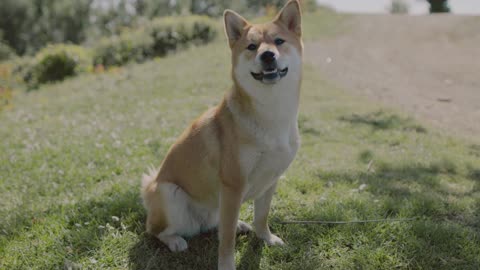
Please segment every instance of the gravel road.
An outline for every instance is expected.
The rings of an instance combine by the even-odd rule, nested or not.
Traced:
[[[305,45],[305,59],[319,68],[325,77],[347,91],[362,95],[403,110],[421,120],[442,128],[447,132],[472,138],[476,140],[480,138],[480,17],[457,16],[447,15],[420,16],[371,15],[353,16],[347,23],[346,30],[340,35],[320,39]]]

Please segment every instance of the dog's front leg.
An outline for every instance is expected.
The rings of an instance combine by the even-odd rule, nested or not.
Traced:
[[[256,235],[260,238],[264,240],[269,245],[283,245],[284,243],[281,238],[271,233],[268,224],[268,216],[270,208],[272,198],[276,188],[276,183],[271,187],[261,196],[254,201],[254,227]]]
[[[235,252],[235,243],[237,223],[239,217],[239,213],[242,200],[242,189],[230,186],[222,185],[220,193],[220,211],[219,234],[219,247],[218,270],[235,270],[235,260],[234,256]]]

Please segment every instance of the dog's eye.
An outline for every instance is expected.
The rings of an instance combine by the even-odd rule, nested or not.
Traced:
[[[253,51],[257,49],[257,45],[253,44],[249,44],[251,45],[248,45],[247,49],[251,51]]]
[[[276,45],[281,45],[286,41],[280,38],[276,38],[274,41]]]

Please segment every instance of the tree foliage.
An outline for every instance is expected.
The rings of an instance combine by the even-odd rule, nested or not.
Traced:
[[[124,28],[134,27],[143,18],[151,19],[165,16],[195,14],[211,16],[221,16],[224,9],[231,8],[242,13],[251,13],[257,15],[265,11],[266,6],[278,10],[286,1],[284,0],[154,0],[24,0],[0,0],[0,33],[4,33],[0,37],[0,41],[13,48],[18,55],[33,54],[40,49],[51,43],[63,43],[80,44],[88,40],[97,40],[102,36],[119,35]],[[302,0],[305,9],[309,9],[314,4],[316,0]]]
[[[3,33],[3,38],[6,44],[15,49],[18,54],[30,53],[36,51],[49,43],[65,42],[76,43],[82,42],[85,38],[86,30],[89,25],[90,5],[93,0],[78,0],[74,1],[54,0],[0,0],[0,29]]]
[[[430,13],[446,13],[450,12],[450,8],[448,4],[448,0],[427,0],[430,4]]]
[[[408,14],[409,10],[409,7],[407,3],[403,0],[392,0],[392,2],[389,11],[393,14]]]

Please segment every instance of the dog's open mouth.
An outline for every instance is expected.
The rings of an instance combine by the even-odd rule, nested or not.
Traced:
[[[264,83],[270,84],[276,82],[280,79],[286,76],[288,72],[288,67],[285,68],[281,70],[276,69],[272,69],[264,70],[262,72],[258,73],[251,72],[253,78]]]

